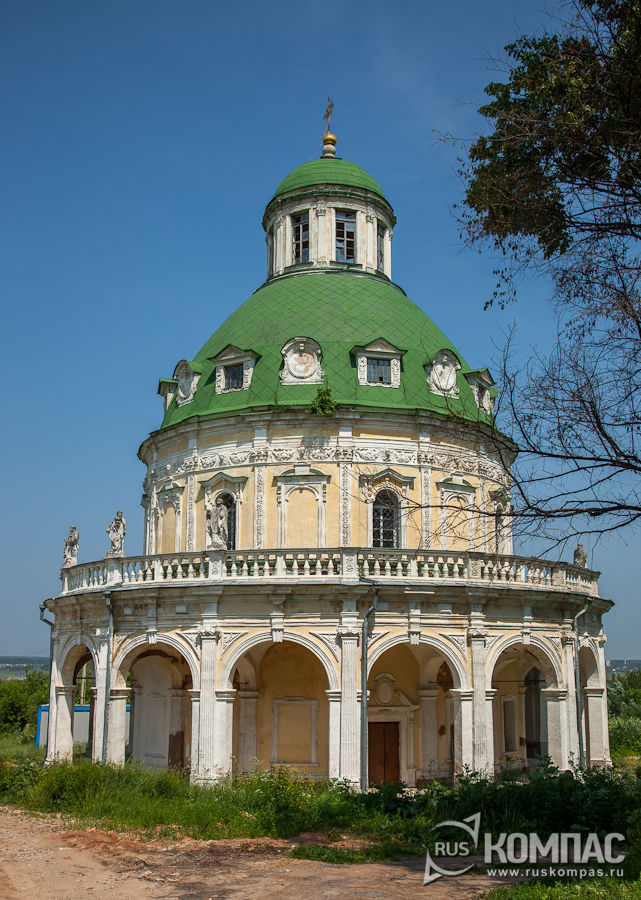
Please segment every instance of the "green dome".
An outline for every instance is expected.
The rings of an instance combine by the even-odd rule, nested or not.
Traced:
[[[378,277],[342,271],[324,271],[277,278],[262,286],[222,324],[194,358],[193,365],[201,374],[193,401],[179,406],[172,400],[161,427],[166,428],[192,418],[239,412],[257,408],[307,405],[316,396],[318,384],[289,385],[279,383],[283,360],[281,350],[293,337],[309,337],[320,345],[324,372],[334,400],[339,404],[411,412],[422,410],[446,414],[452,407],[458,415],[477,420],[478,411],[472,390],[464,376],[470,369],[446,337],[423,312],[396,286]],[[358,384],[355,355],[350,352],[355,346],[365,346],[381,337],[402,351],[401,386],[397,388]],[[215,366],[210,360],[231,345],[258,355],[249,389],[215,394]],[[428,390],[425,367],[442,348],[455,352],[462,366],[457,375],[459,398],[447,399]]]
[[[293,190],[324,184],[338,185],[363,189],[374,193],[385,199],[385,195],[376,181],[366,172],[355,164],[339,158],[321,158],[304,163],[292,171],[282,182],[273,196],[276,197]]]

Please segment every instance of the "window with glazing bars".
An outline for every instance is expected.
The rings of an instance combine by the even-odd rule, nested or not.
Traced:
[[[384,490],[377,493],[373,506],[373,546],[380,548],[399,548],[399,501],[395,494],[388,490]]]
[[[391,384],[391,367],[390,360],[386,359],[367,358],[367,379],[368,383],[387,384]]]
[[[225,366],[225,388],[226,390],[243,388],[243,379],[244,369],[243,362],[239,364]]]
[[[293,264],[309,262],[309,213],[292,216],[293,242]]]
[[[376,266],[378,270],[383,271],[384,269],[384,243],[385,229],[381,225],[377,225],[377,261]]]
[[[340,262],[355,263],[355,226],[356,214],[352,212],[336,210],[336,261]]]

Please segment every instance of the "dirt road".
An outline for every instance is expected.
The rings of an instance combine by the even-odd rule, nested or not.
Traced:
[[[289,858],[286,854],[293,842],[268,839],[206,842],[186,840],[142,842],[129,835],[97,830],[69,830],[69,824],[55,819],[34,818],[6,807],[0,807],[0,898],[32,898],[36,900],[80,900],[88,897],[109,900],[139,900],[143,898],[226,898],[261,900],[344,898],[350,900],[386,900],[390,898],[424,898],[428,900],[470,900],[497,884],[480,873],[423,886],[423,863],[420,859],[401,863],[353,865],[333,865]]]

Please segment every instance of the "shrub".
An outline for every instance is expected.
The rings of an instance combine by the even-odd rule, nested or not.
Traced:
[[[624,751],[641,753],[641,717],[619,716],[611,716],[609,722],[610,746],[613,751]]]

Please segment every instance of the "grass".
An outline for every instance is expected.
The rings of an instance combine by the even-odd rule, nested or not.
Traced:
[[[641,900],[641,881],[626,882],[608,878],[595,881],[545,883],[540,881],[536,881],[507,887],[501,887],[482,895],[487,900],[536,900]]]
[[[272,837],[290,838],[307,831],[322,835],[313,845],[298,841],[292,856],[335,863],[356,863],[423,855],[436,838],[448,839],[444,831],[432,832],[433,825],[446,819],[460,820],[482,810],[482,832],[537,831],[542,839],[554,831],[596,832],[602,836],[614,830],[627,834],[630,846],[628,876],[637,878],[641,853],[641,773],[595,770],[561,774],[550,767],[527,777],[507,773],[495,782],[466,775],[449,786],[434,782],[419,790],[407,791],[399,784],[384,784],[366,794],[358,794],[342,783],[313,781],[283,766],[239,776],[232,781],[206,787],[191,784],[180,771],[153,771],[131,763],[119,768],[79,759],[72,764],[42,765],[42,752],[14,737],[0,738],[0,802],[16,804],[30,811],[70,816],[80,825],[92,825],[154,837],[207,839]],[[526,898],[586,897],[641,898],[638,893],[619,893],[619,883],[608,882],[608,893],[594,893],[603,885],[580,884],[578,889],[589,893],[568,893],[569,885],[563,884],[563,893],[550,893],[554,885],[535,884],[537,890],[549,893],[515,893],[510,896]],[[521,892],[532,885],[514,887]]]

